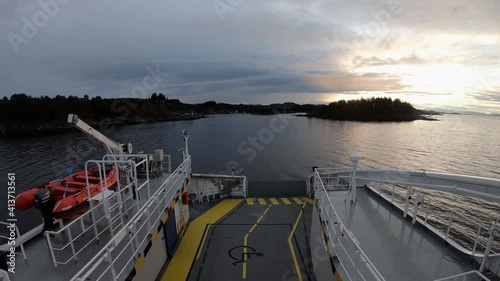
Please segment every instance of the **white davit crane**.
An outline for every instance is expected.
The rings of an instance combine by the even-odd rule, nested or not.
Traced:
[[[97,140],[103,144],[108,154],[117,154],[121,155],[126,154],[132,154],[132,146],[130,143],[127,145],[118,143],[103,135],[103,134],[96,130],[86,123],[78,118],[77,114],[68,114],[68,123],[69,123],[83,132],[87,135]]]

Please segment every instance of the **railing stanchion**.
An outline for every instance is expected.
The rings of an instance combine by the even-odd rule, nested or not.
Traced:
[[[475,255],[476,251],[479,238],[481,229],[481,225],[478,226],[478,232],[477,230],[476,236],[474,240],[474,244],[471,255],[473,257]]]
[[[51,255],[52,260],[55,268],[57,268],[57,263],[53,249],[52,244],[50,238],[50,234],[47,230],[44,234],[46,238],[49,249],[49,251]]]
[[[73,240],[70,228],[72,227],[68,226],[67,228],[67,232],[70,243],[70,247],[72,252],[73,258],[75,261],[75,262],[79,261],[77,259],[75,248],[73,242]]]
[[[104,256],[104,259],[109,263],[110,269],[113,279],[111,280],[116,281],[118,280],[116,272],[113,264],[113,260],[109,248],[106,248],[106,252]]]

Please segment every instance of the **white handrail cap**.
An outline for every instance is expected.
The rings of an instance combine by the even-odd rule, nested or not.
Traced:
[[[361,160],[361,156],[358,154],[354,154],[350,156],[351,161],[355,162],[359,162]]]

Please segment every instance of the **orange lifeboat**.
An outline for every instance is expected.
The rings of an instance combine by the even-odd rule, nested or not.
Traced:
[[[56,202],[52,212],[52,216],[57,219],[67,219],[83,213],[89,209],[87,185],[85,174],[85,169],[66,177],[48,183],[21,193],[16,197],[15,206],[17,210],[26,210],[35,206],[35,194],[40,191],[46,189],[51,190]],[[105,183],[101,183],[97,167],[88,168],[88,176],[90,195],[92,197],[100,193],[105,188],[113,187],[117,181],[116,166],[113,166],[106,171]]]

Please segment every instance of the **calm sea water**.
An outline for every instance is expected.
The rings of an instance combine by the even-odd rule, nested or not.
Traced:
[[[250,181],[263,180],[289,180],[304,179],[310,174],[312,166],[328,167],[349,165],[349,154],[358,153],[363,156],[360,166],[378,168],[394,168],[448,172],[500,178],[499,158],[500,152],[500,118],[490,117],[450,115],[439,116],[437,122],[421,121],[398,123],[376,123],[344,122],[297,117],[290,115],[272,116],[240,115],[211,116],[200,120],[156,123],[101,129],[104,134],[119,142],[133,143],[135,150],[150,152],[159,147],[172,156],[174,167],[180,163],[183,144],[182,129],[190,130],[190,153],[193,159],[193,170],[198,173],[205,172],[230,173],[232,168],[244,170]],[[103,156],[104,150],[100,144],[91,141],[79,131],[58,135],[11,139],[0,139],[0,174],[6,178],[9,172],[16,173],[17,192],[22,191],[49,181],[62,174],[71,163],[71,157],[75,157],[82,166],[86,160]],[[465,209],[475,213],[479,212],[485,223],[489,224],[491,220],[500,218],[497,204],[478,207],[475,200]],[[39,223],[38,212],[33,210],[26,212],[16,212],[22,231]],[[0,199],[0,220],[6,220],[6,192],[1,192]],[[455,199],[450,199],[445,203],[454,204]]]

